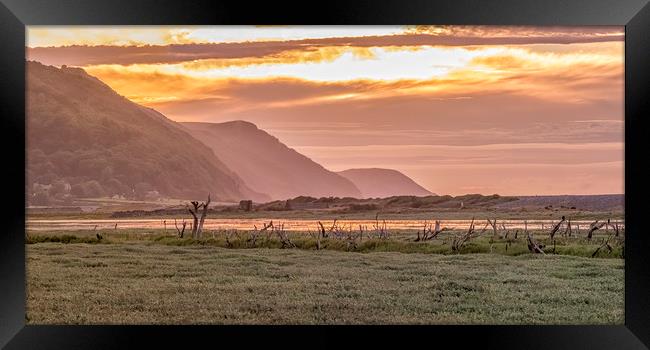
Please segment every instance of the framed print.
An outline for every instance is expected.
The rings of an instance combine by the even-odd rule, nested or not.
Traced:
[[[0,235],[0,344],[8,349],[49,348],[177,347],[224,340],[286,344],[339,344],[342,338],[361,345],[443,341],[459,347],[645,349],[650,343],[647,261],[648,240],[642,219],[648,190],[644,177],[649,48],[650,6],[644,1],[501,1],[489,4],[476,1],[391,1],[289,5],[275,2],[258,5],[218,2],[135,1],[127,3],[100,1],[2,1],[0,32],[3,44],[1,83],[6,168],[5,234]]]

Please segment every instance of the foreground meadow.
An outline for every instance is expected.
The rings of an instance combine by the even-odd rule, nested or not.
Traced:
[[[115,240],[109,244],[41,242],[27,245],[27,323],[35,324],[415,324],[622,324],[624,320],[624,260],[548,254],[433,254],[373,251],[368,253],[331,250],[247,248],[227,248],[206,244],[165,244],[160,240]]]

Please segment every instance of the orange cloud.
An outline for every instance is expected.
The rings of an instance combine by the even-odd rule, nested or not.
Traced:
[[[211,59],[197,60],[180,63],[184,68],[197,71],[233,67],[241,67],[255,65],[276,65],[285,64],[312,63],[331,62],[348,52],[359,58],[368,59],[374,58],[375,54],[369,48],[361,47],[344,47],[328,46],[326,47],[315,47],[302,50],[293,50],[283,51],[278,53],[260,57],[231,58],[225,59]]]
[[[405,32],[411,34],[425,34],[441,36],[474,37],[495,37],[499,38],[510,37],[553,37],[557,38],[578,37],[590,38],[591,37],[616,37],[622,35],[624,31],[622,27],[618,26],[513,26],[479,25],[472,26],[464,25],[419,25],[409,27]]]
[[[510,194],[593,193],[622,193],[623,145],[623,32],[621,27],[438,27],[417,27],[396,35],[318,38],[289,40],[196,44],[191,32],[175,32],[176,37],[164,39],[187,44],[179,45],[133,46],[80,46],[27,49],[30,57],[60,64],[79,65],[131,100],[155,108],[173,120],[216,122],[241,119],[250,121],[333,170],[351,167],[387,167],[401,170],[438,193],[458,193],[471,188],[473,192]]]
[[[503,53],[501,49],[495,54],[476,57],[466,66],[455,69],[439,78],[386,80],[356,79],[345,81],[317,82],[302,78],[269,76],[257,78],[225,77],[203,77],[200,72],[236,66],[248,66],[254,63],[268,65],[268,72],[273,73],[273,61],[255,58],[231,62],[221,62],[205,60],[180,65],[164,70],[157,65],[128,66],[110,65],[91,66],[86,68],[89,73],[98,77],[119,92],[134,101],[150,105],[204,99],[230,100],[239,110],[277,108],[352,100],[357,101],[367,101],[402,96],[412,96],[424,98],[444,98],[467,97],[500,93],[527,96],[569,103],[581,103],[600,100],[622,100],[623,68],[622,57],[604,57],[596,55],[571,56],[531,54],[521,50]],[[287,64],[299,60],[314,60],[313,64],[340,54],[340,50],[336,49],[331,51],[325,50],[305,58],[298,54],[274,58]]]
[[[174,42],[163,46],[157,40],[150,44],[145,40],[138,45],[126,46],[105,45],[98,39],[99,44],[91,45],[85,40],[76,45],[67,46],[30,47],[28,42],[27,55],[30,60],[35,60],[45,64],[83,66],[96,64],[176,63],[203,59],[260,57],[280,54],[286,51],[300,50],[308,51],[318,47],[385,47],[452,46],[512,45],[589,43],[604,42],[621,42],[625,39],[623,27],[509,27],[475,26],[462,27],[452,26],[438,32],[425,30],[407,31],[402,34],[356,36],[287,40],[228,42],[194,42],[183,39],[181,44]]]
[[[473,59],[471,63],[475,65],[482,65],[498,69],[503,69],[508,70],[525,68],[529,66],[529,62],[522,58],[510,55],[497,55],[491,56],[477,57]]]

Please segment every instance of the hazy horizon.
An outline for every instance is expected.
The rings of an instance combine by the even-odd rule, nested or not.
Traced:
[[[249,27],[51,27],[28,26],[27,58],[51,65],[79,66],[132,101],[155,109],[177,122],[222,122],[241,119],[252,123],[331,171],[359,168],[386,168],[400,171],[433,193],[456,195],[473,193],[509,195],[624,194],[623,27],[498,27],[494,26],[366,27],[301,27],[279,26]]]

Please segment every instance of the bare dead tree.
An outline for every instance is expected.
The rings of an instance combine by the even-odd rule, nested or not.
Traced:
[[[439,220],[435,220],[435,225],[432,231],[430,226],[429,229],[429,235],[425,237],[425,240],[431,240],[437,237],[441,232],[446,231],[451,229],[446,227],[441,227],[441,221]]]
[[[433,239],[441,232],[448,228],[441,229],[440,222],[439,220],[435,220],[435,225],[429,223],[425,219],[423,226],[422,232],[422,236],[420,236],[420,231],[417,231],[417,237],[415,240],[416,242],[420,241],[424,241]]]
[[[530,234],[531,233],[527,233],[527,243],[529,251],[536,254],[538,253],[541,254],[545,254],[543,250],[544,246],[540,244],[538,244]]]
[[[337,227],[337,219],[335,218],[333,222],[331,227],[330,227],[328,231],[328,235],[334,231]]]
[[[211,198],[209,193],[208,196],[207,201],[201,204],[203,208],[199,222],[199,226],[197,230],[197,237],[200,239],[202,237],[202,233],[205,220],[207,216],[207,213],[209,205],[211,202]]]
[[[335,239],[339,238],[339,232],[340,228],[339,227],[336,223],[336,219],[333,224],[328,229],[328,233],[327,231],[328,237],[332,237]]]
[[[318,224],[320,228],[320,236],[324,238],[327,238],[327,235],[325,229],[323,225],[319,220],[318,223]]]
[[[487,231],[488,226],[490,226],[489,222],[488,224],[487,222],[483,227],[483,228],[476,234],[481,235]]]
[[[268,241],[270,240],[272,235],[273,235],[273,231],[272,229],[274,225],[272,219],[268,224],[264,224],[262,230],[261,228],[260,232],[266,232],[266,240]],[[268,229],[272,228],[271,229],[271,230]]]
[[[273,232],[268,229],[273,227],[273,221],[270,221],[268,224],[264,223],[262,229],[259,230],[256,236],[260,234],[267,233],[266,237],[266,241],[269,241],[273,233]],[[258,226],[254,225],[254,228],[257,232],[257,227]]]
[[[258,230],[256,226],[257,225],[254,225],[254,229],[249,232],[249,238],[247,241],[250,247],[255,247],[257,238],[261,231]]]
[[[333,230],[332,228],[332,233],[334,236],[334,238],[339,239],[343,238],[344,235],[345,237],[345,228],[342,226],[335,225],[334,228]]]
[[[348,233],[345,228],[344,225],[339,225],[335,223],[334,223],[332,227],[330,232],[333,234],[336,239],[343,239],[346,235]],[[350,227],[350,232],[351,230],[351,225]]]
[[[188,205],[187,207],[188,211],[189,211],[193,218],[193,223],[190,227],[191,231],[192,239],[196,239],[196,230],[198,227],[198,220],[199,220],[197,215],[200,207],[198,201],[193,201],[189,203],[194,207],[192,208],[191,209]]]
[[[571,237],[572,232],[572,228],[571,221],[570,218],[567,222],[566,228],[563,235],[566,237]]]
[[[187,206],[188,211],[189,211],[193,218],[193,225],[191,226],[192,236],[193,239],[200,239],[202,235],[203,226],[207,215],[208,207],[211,202],[210,194],[208,194],[207,202],[200,203],[197,201],[191,201],[192,207]],[[200,215],[198,210],[202,208]]]
[[[289,238],[284,228],[284,223],[279,223],[281,224],[273,225],[272,228],[275,233],[276,233],[280,240],[283,249],[288,247],[289,248],[295,248],[296,246]]]
[[[606,240],[604,240],[602,244],[595,250],[591,256],[593,258],[598,254],[600,250],[604,248],[607,249],[609,255],[610,254],[611,254],[613,250],[613,249],[609,242],[613,236],[614,235],[610,235]]]
[[[422,240],[426,240],[427,234],[431,231],[431,227],[425,219],[424,224],[424,226],[422,230],[422,236],[421,238],[420,233],[419,229],[417,232],[417,236],[415,240],[415,242],[418,242]]]
[[[606,223],[607,222],[599,222],[599,220],[597,220],[590,224],[590,226],[587,237],[589,241],[590,239],[591,241],[594,232],[597,230],[601,229]]]
[[[550,238],[553,239],[556,233],[560,228],[561,226],[566,220],[565,216],[562,216],[560,221],[555,225],[553,227],[550,233]]]
[[[496,218],[492,220],[488,219],[487,220],[489,225],[493,228],[494,236],[495,237],[499,236],[498,235],[497,220]]]
[[[378,217],[379,213],[377,213],[375,219],[375,221],[373,225],[373,228],[379,239],[387,239],[389,235],[387,229],[386,221],[384,219],[382,224],[379,223]]]
[[[182,224],[182,229],[179,229],[176,218],[175,220],[174,218],[175,229],[176,227],[177,233],[179,238],[183,238],[187,223],[186,222],[184,218]]]
[[[472,218],[469,228],[466,233],[453,239],[452,244],[452,251],[459,251],[464,246],[466,242],[470,240],[475,232],[474,218]]]

